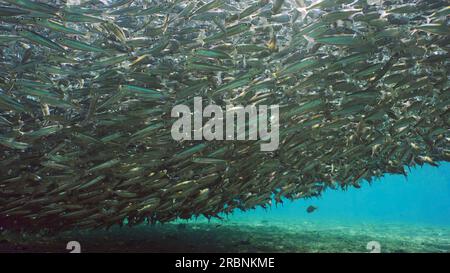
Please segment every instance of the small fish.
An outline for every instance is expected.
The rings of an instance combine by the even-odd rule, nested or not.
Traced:
[[[450,26],[443,24],[429,23],[431,24],[424,24],[417,27],[416,28],[416,29],[434,34],[440,35],[444,35],[448,36],[450,33]]]
[[[206,71],[216,72],[221,71],[226,71],[230,69],[227,67],[222,66],[218,65],[205,63],[198,62],[195,62],[188,64],[187,68],[193,70]]]
[[[30,14],[30,11],[24,10],[19,9],[15,8],[0,6],[0,17],[5,16],[3,17],[12,16],[16,16]]]
[[[0,92],[0,107],[3,111],[3,109],[8,110],[13,110],[19,112],[25,112],[27,111],[25,106],[15,99],[7,95]]]
[[[24,29],[19,29],[18,32],[19,35],[39,45],[40,45],[59,51],[63,52],[65,51],[63,47],[47,38],[33,31]]]
[[[317,208],[318,210],[318,207],[311,205],[307,207],[306,211],[307,213],[311,213],[315,211]]]
[[[92,16],[91,16],[78,13],[67,12],[67,11],[61,13],[62,20],[67,22],[86,23],[104,23],[105,21],[103,19]]]
[[[132,85],[122,85],[121,84],[120,89],[126,92],[131,93],[138,95],[144,96],[149,98],[160,99],[164,98],[165,96],[162,92],[155,90],[141,87]]]
[[[310,57],[303,59],[298,62],[284,68],[277,74],[280,76],[281,76],[292,73],[297,72],[297,73],[302,71],[303,70],[319,65],[319,62],[317,58],[315,57]]]
[[[60,44],[73,49],[78,50],[90,52],[106,53],[105,49],[104,49],[90,45],[86,43],[72,39],[64,38],[59,38],[58,41]]]
[[[223,59],[231,59],[232,57],[228,54],[225,52],[219,50],[207,49],[198,49],[194,51],[196,55],[212,58]]]
[[[1,136],[0,137],[0,144],[9,148],[22,150],[27,148],[31,146],[27,143],[16,141],[12,138],[8,138]]]
[[[36,18],[33,20],[37,23],[36,24],[46,27],[50,29],[64,33],[71,34],[84,35],[84,33],[67,27],[60,23],[50,19],[38,18],[40,17]]]
[[[350,46],[361,45],[361,46],[367,41],[365,37],[358,37],[354,35],[350,34],[339,34],[341,35],[337,35],[323,36],[314,40],[316,43],[320,43],[329,45],[344,46]]]
[[[218,8],[224,4],[225,3],[221,0],[214,0],[210,2],[203,5],[192,13],[191,16],[205,12],[212,9]]]
[[[9,3],[20,7],[24,9],[41,12],[44,13],[55,14],[58,12],[58,8],[54,6],[48,4],[36,2],[35,1],[23,0],[4,0],[4,1]]]
[[[284,2],[284,0],[273,0],[272,13],[274,14],[278,14],[283,6]]]

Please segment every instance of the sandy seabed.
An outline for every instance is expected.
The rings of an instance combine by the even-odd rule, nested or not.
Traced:
[[[435,227],[404,224],[362,224],[354,225],[334,223],[323,224],[301,221],[283,221],[257,220],[252,222],[244,221],[204,221],[186,222],[182,221],[166,224],[149,225],[133,227],[115,227],[108,230],[80,231],[72,231],[50,236],[42,234],[20,234],[4,231],[0,233],[0,252],[69,252],[66,248],[68,241],[77,241],[81,244],[81,252],[223,252],[254,252],[258,253],[269,252],[368,252],[367,245],[371,240],[379,243],[381,252],[450,252],[450,228],[444,227]]]

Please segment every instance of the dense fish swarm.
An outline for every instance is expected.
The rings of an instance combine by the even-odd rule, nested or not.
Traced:
[[[450,160],[449,135],[449,6],[446,0],[390,1],[349,0],[296,1],[174,0],[60,1],[0,0],[0,224],[2,228],[34,230],[107,227],[115,224],[166,221],[195,216],[218,217],[237,208],[247,210],[259,205],[265,207],[286,198],[293,199],[317,196],[327,188],[347,188],[389,173],[405,174],[404,167]],[[174,141],[171,136],[171,108],[178,104],[192,105],[194,96],[201,96],[205,104],[280,105],[280,147],[275,152],[261,152],[259,141]]]

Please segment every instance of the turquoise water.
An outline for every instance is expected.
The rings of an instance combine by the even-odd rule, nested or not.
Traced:
[[[321,197],[312,199],[291,201],[285,200],[284,204],[265,210],[261,208],[244,212],[237,211],[227,219],[237,221],[266,220],[324,222],[346,224],[413,224],[417,225],[450,227],[450,163],[441,163],[439,167],[426,166],[411,168],[408,172],[408,176],[398,175],[387,175],[371,184],[363,183],[360,189],[351,188],[346,191],[338,190],[327,190]],[[312,213],[307,213],[306,208],[310,205],[318,206],[317,210]]]

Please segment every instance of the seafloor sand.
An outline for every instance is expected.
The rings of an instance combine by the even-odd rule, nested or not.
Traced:
[[[336,223],[320,224],[308,222],[276,222],[265,220],[258,220],[254,222],[231,221],[221,222],[214,221],[210,223],[202,221],[194,222],[181,222],[163,225],[115,228],[108,231],[73,231],[51,237],[42,235],[19,235],[3,231],[0,236],[0,252],[67,252],[66,247],[67,242],[73,240],[81,242],[81,252],[369,252],[366,248],[368,242],[373,241],[379,242],[381,246],[381,252],[450,252],[450,228],[426,227],[402,224],[352,225],[341,225]]]

